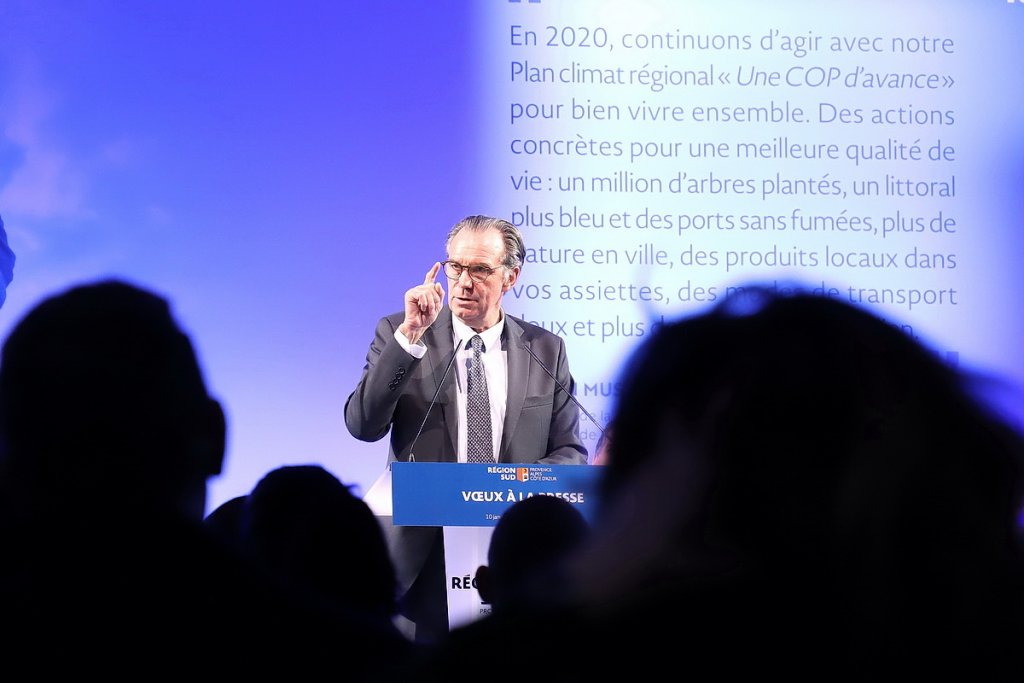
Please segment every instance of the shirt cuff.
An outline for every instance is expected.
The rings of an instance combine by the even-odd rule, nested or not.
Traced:
[[[418,359],[422,359],[426,353],[427,348],[422,342],[410,343],[406,336],[398,329],[396,328],[394,335],[396,340],[409,354]]]

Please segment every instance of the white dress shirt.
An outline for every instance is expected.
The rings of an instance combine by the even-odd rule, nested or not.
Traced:
[[[507,402],[507,353],[501,348],[501,337],[504,327],[504,314],[497,324],[479,334],[483,340],[484,348],[482,356],[490,403],[493,450],[496,460],[500,460],[500,448]],[[458,462],[467,462],[467,421],[466,417],[467,401],[466,392],[468,372],[473,356],[470,340],[477,333],[453,316],[453,344],[459,347],[455,364],[456,376],[458,423],[457,456]],[[396,328],[395,337],[405,350],[417,358],[423,358],[427,347],[420,342],[413,344]]]

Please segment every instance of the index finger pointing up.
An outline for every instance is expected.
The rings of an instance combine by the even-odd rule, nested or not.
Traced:
[[[427,273],[423,284],[432,284],[436,279],[438,273],[441,267],[441,262],[436,262]]]

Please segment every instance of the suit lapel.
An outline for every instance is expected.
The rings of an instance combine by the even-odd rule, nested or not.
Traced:
[[[529,375],[531,370],[530,357],[524,348],[522,338],[523,330],[511,316],[506,315],[503,338],[508,364],[508,393],[500,454],[508,452],[525,401]]]
[[[428,351],[427,355],[431,363],[434,382],[431,388],[431,396],[426,397],[427,402],[440,383],[454,351],[452,324],[450,307],[444,306],[440,312],[437,319],[428,330],[427,335],[431,336],[427,343]],[[458,420],[456,390],[456,369],[452,366],[447,378],[444,378],[445,385],[438,398],[433,410],[441,409],[448,433],[450,450],[445,452],[451,454],[451,460],[455,461],[457,450],[457,434]]]

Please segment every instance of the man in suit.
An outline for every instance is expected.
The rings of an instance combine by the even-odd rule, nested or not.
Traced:
[[[575,390],[563,339],[544,329],[504,313],[500,302],[520,276],[525,251],[520,231],[506,220],[484,216],[468,216],[453,227],[446,240],[447,261],[434,263],[423,282],[405,292],[403,311],[380,319],[368,352],[363,375],[345,405],[346,425],[353,437],[374,442],[390,432],[389,464],[393,461],[471,462],[474,439],[467,421],[467,385],[473,378],[471,337],[481,336],[483,372],[490,403],[492,452],[486,455],[501,463],[586,464],[588,455],[579,435],[579,410],[567,393]],[[430,642],[448,632],[442,529],[427,527],[393,527],[384,520],[400,586],[402,615],[410,621],[417,641]],[[435,281],[442,268],[448,280],[449,305],[444,307],[445,290]]]

